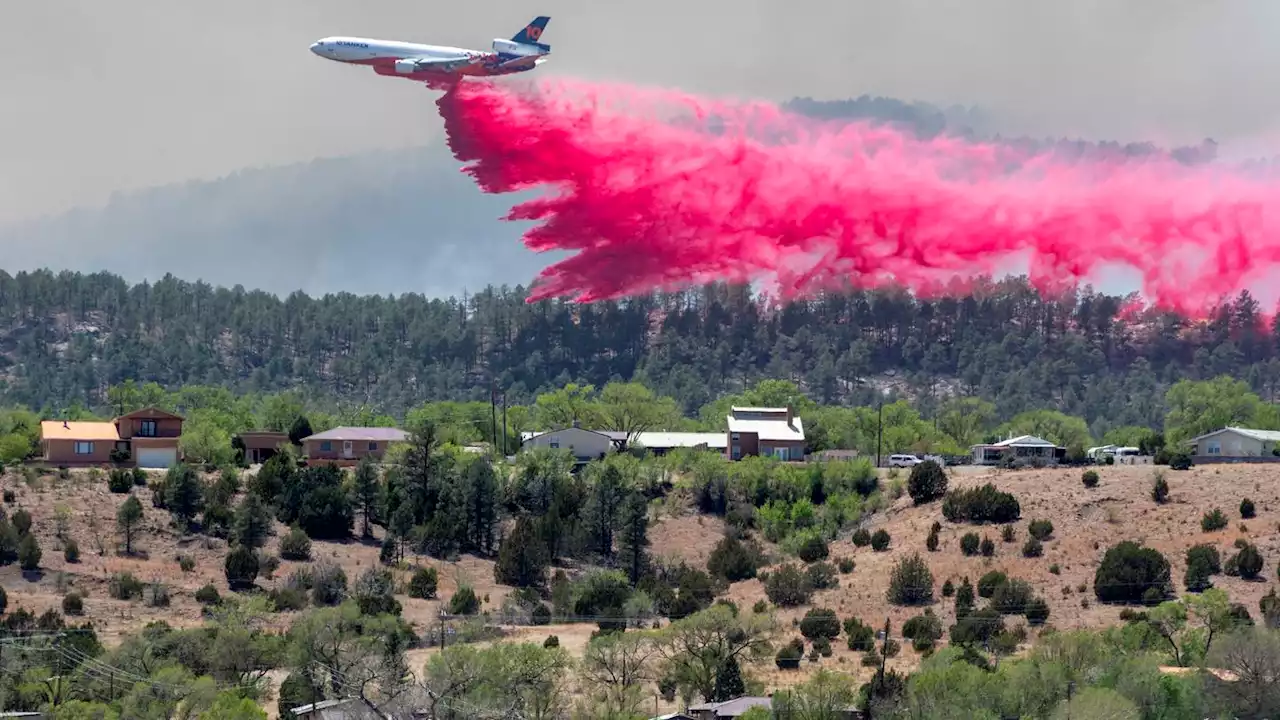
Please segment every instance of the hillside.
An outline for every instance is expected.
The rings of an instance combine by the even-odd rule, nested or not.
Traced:
[[[1094,574],[1105,550],[1123,537],[1159,550],[1172,564],[1172,584],[1182,591],[1186,549],[1207,542],[1227,558],[1237,537],[1255,544],[1266,560],[1261,582],[1219,575],[1212,582],[1256,616],[1280,552],[1280,492],[1263,467],[1216,466],[1169,473],[1170,502],[1158,505],[1150,497],[1152,467],[1101,467],[1099,487],[1083,487],[1078,469],[999,471],[964,468],[951,471],[951,488],[968,488],[991,482],[1018,497],[1022,510],[1013,544],[1001,540],[998,526],[975,527],[943,521],[937,502],[915,508],[906,495],[893,500],[895,479],[884,478],[887,505],[864,518],[859,527],[889,533],[892,542],[885,553],[851,544],[845,531],[830,546],[830,559],[853,558],[856,568],[839,576],[840,588],[816,591],[810,600],[796,607],[775,607],[778,629],[770,635],[776,648],[796,634],[794,626],[811,608],[831,608],[840,618],[857,617],[877,628],[888,618],[897,639],[905,622],[922,610],[889,604],[885,596],[892,565],[915,552],[923,555],[934,575],[932,610],[946,628],[957,622],[953,598],[942,596],[941,585],[968,577],[975,586],[984,574],[995,569],[1027,582],[1049,605],[1048,625],[1058,631],[1121,625],[1120,606],[1099,604],[1094,595]],[[111,650],[155,621],[180,629],[199,627],[209,619],[194,593],[207,583],[233,598],[223,573],[224,540],[174,533],[167,513],[151,506],[149,488],[135,490],[145,509],[134,556],[117,551],[120,535],[112,532],[114,509],[122,495],[108,493],[102,480],[77,470],[66,477],[7,474],[0,484],[14,495],[4,505],[10,517],[21,507],[35,518],[31,531],[44,549],[40,573],[21,573],[16,566],[0,567],[0,584],[7,593],[9,610],[58,611],[68,591],[85,596],[82,620],[91,621],[101,642]],[[402,616],[420,636],[432,632],[443,603],[464,583],[475,589],[482,611],[499,613],[513,588],[493,582],[494,561],[466,554],[446,560],[413,552],[394,574]],[[726,528],[721,519],[697,514],[678,493],[653,509],[652,556],[703,567]],[[285,562],[257,582],[262,591],[288,588],[297,569],[333,562],[353,581],[368,569],[379,567],[379,543],[386,531],[375,527],[375,537],[363,542],[314,540],[310,562]],[[799,672],[776,669],[771,659],[748,669],[767,691],[795,686],[825,667],[867,682],[873,671],[859,664],[863,653],[847,649],[844,635],[834,640],[831,657],[802,662]],[[581,658],[595,625],[554,623],[544,626],[506,625],[506,640],[538,642],[553,634],[571,656]],[[122,571],[168,588],[169,604],[152,608],[143,600],[115,600],[108,594],[111,578]],[[422,600],[404,594],[413,567],[433,567],[439,571],[438,599]],[[770,603],[759,579],[731,583],[721,596],[744,608]],[[1051,520],[1054,529],[1041,557],[1025,559],[1020,552],[1030,520]],[[995,540],[995,557],[965,557],[959,549],[959,537],[972,529]],[[901,672],[915,671],[924,657],[905,641],[903,650],[888,666]],[[1199,526],[1203,512],[1219,506],[1231,520],[1224,530],[1204,533]],[[304,616],[301,611],[272,614],[263,629],[282,633]],[[416,673],[439,649],[425,646],[406,653],[407,666]],[[776,572],[782,561],[795,562],[780,546],[765,542],[765,550],[774,560],[760,570]],[[935,519],[944,524],[937,552],[925,551],[924,538]],[[1245,495],[1256,503],[1258,516],[1241,522],[1237,507]],[[67,563],[61,552],[68,538],[80,545],[80,561]],[[277,521],[265,549],[270,553],[287,529]],[[1050,630],[1030,627],[1021,652]],[[177,558],[183,554],[195,561],[191,571],[180,570]],[[66,513],[65,535],[57,536],[59,507]],[[1005,618],[1008,628],[1026,624],[1016,613]],[[267,673],[276,687],[287,673]],[[275,700],[266,698],[264,705],[274,712]]]

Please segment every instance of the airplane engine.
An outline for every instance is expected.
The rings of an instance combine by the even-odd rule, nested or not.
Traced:
[[[406,75],[415,73],[417,70],[417,65],[416,60],[408,59],[395,60],[394,67],[397,73]]]

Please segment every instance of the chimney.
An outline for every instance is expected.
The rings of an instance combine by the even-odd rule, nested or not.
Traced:
[[[788,426],[792,426],[793,415],[793,411],[792,407],[789,403],[786,407],[786,420]]]
[[[64,429],[69,429],[69,425],[67,420],[65,418],[63,423]]]

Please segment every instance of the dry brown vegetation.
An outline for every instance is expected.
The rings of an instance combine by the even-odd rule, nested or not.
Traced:
[[[1155,504],[1150,495],[1154,467],[1099,467],[1101,482],[1095,489],[1082,486],[1079,469],[1002,471],[962,468],[950,472],[952,489],[991,482],[1019,498],[1022,510],[1014,543],[1001,541],[1001,526],[943,525],[938,552],[926,552],[924,540],[933,521],[942,519],[939,502],[915,508],[905,495],[866,520],[869,530],[886,529],[893,539],[888,552],[854,547],[846,535],[831,545],[831,558],[852,557],[857,569],[840,577],[841,587],[816,593],[810,606],[779,611],[780,640],[800,633],[794,625],[810,607],[830,607],[843,618],[853,615],[878,628],[889,618],[897,635],[903,622],[921,610],[890,606],[885,597],[890,570],[896,559],[918,551],[928,561],[935,579],[935,612],[947,627],[954,621],[953,600],[941,597],[942,582],[968,576],[973,583],[992,568],[1029,581],[1051,608],[1049,624],[1057,628],[1097,627],[1117,623],[1120,608],[1096,603],[1093,592],[1094,571],[1107,547],[1127,538],[1160,550],[1171,563],[1175,588],[1181,593],[1185,550],[1196,543],[1212,543],[1227,558],[1237,537],[1247,537],[1267,559],[1260,582],[1218,575],[1213,582],[1257,617],[1259,600],[1273,584],[1280,561],[1280,470],[1264,465],[1217,465],[1180,472],[1163,469],[1171,491],[1167,504]],[[34,516],[33,530],[44,550],[41,573],[24,576],[16,564],[0,569],[0,582],[8,593],[10,610],[22,606],[37,612],[59,607],[68,588],[87,592],[84,619],[92,621],[107,646],[155,619],[182,627],[201,623],[200,607],[192,595],[207,582],[228,593],[223,570],[226,542],[174,533],[167,512],[152,507],[149,489],[135,487],[146,516],[134,556],[124,557],[114,515],[125,496],[108,492],[104,477],[91,482],[88,473],[74,470],[67,479],[49,475],[33,479],[10,471],[0,484],[17,495],[5,508],[10,515],[21,506]],[[654,556],[682,558],[702,568],[724,529],[721,520],[667,509],[650,530]],[[497,610],[509,589],[493,582],[492,561],[465,556],[452,563],[410,555],[409,565],[434,565],[440,572],[439,597],[448,599],[461,581],[473,585],[486,610]],[[755,675],[772,687],[796,683],[820,665],[866,676],[871,672],[859,665],[860,654],[847,651],[843,635],[833,642],[834,655],[817,663],[803,661],[800,672],[778,672],[772,663],[754,668]],[[168,584],[173,602],[166,609],[108,598],[107,584],[113,572],[128,571],[143,581]],[[351,579],[378,562],[378,542],[353,540],[346,542],[313,542],[313,557],[337,562]],[[594,625],[557,625],[514,629],[509,637],[539,641],[553,633],[573,653],[580,656]],[[1021,550],[1030,520],[1049,519],[1055,527],[1041,558],[1023,558]],[[405,618],[422,630],[435,620],[440,601],[401,596]],[[64,507],[81,554],[80,563],[66,563],[56,534],[58,507]],[[960,535],[973,529],[996,543],[995,557],[964,557],[959,550]],[[727,596],[745,610],[766,597],[761,582],[752,580],[733,584]],[[1200,527],[1201,516],[1217,506],[1231,519],[1226,529],[1206,534]],[[284,561],[272,578],[259,578],[258,585],[268,589],[282,583],[296,564]],[[917,664],[919,656],[907,646],[891,665],[905,669]],[[1255,501],[1257,517],[1241,521],[1237,507],[1246,495]],[[176,559],[182,553],[195,559],[195,570],[183,573]],[[410,652],[410,667],[419,668],[431,649]],[[278,524],[266,548],[273,555],[283,527]],[[282,630],[291,620],[287,612],[276,619]],[[768,548],[777,561],[785,560],[776,548]]]

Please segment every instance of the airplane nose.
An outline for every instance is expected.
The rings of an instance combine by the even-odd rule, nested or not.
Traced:
[[[310,45],[310,50],[316,54],[320,54],[322,49],[324,46],[323,42],[316,42]]]

